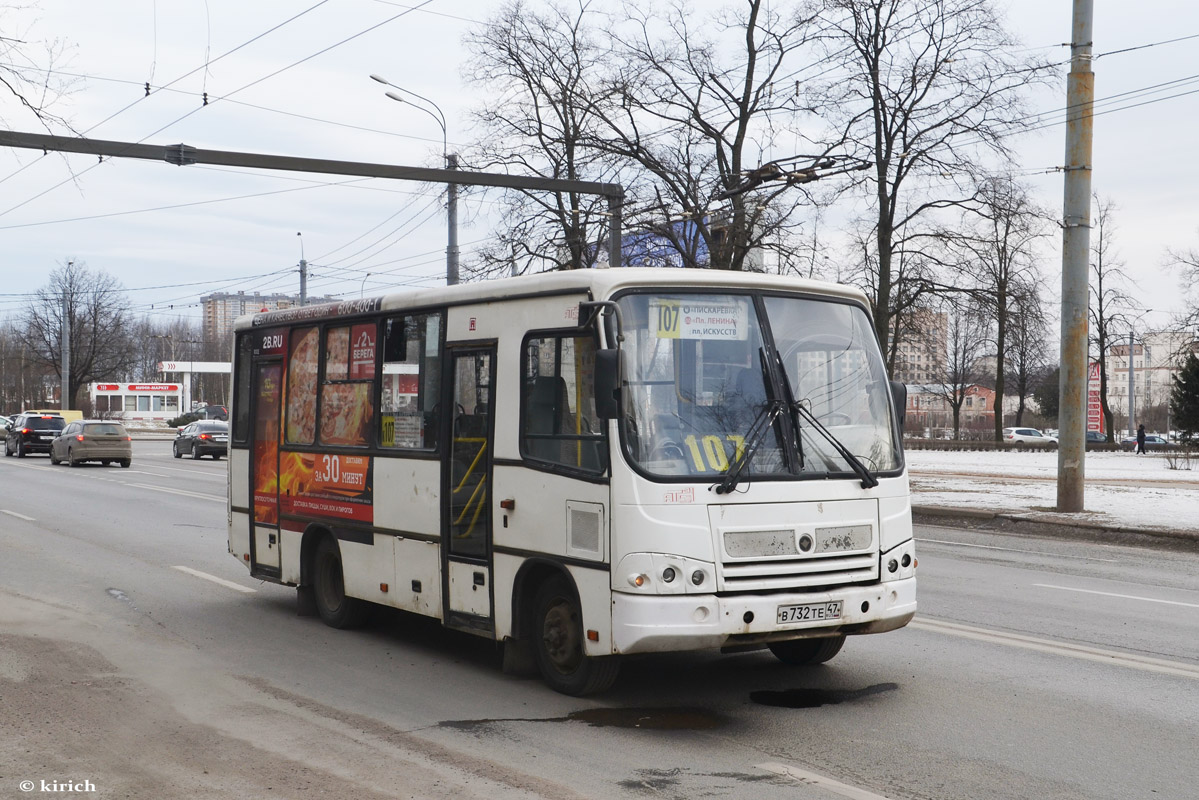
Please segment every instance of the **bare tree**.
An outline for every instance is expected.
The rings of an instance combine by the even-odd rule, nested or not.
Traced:
[[[946,354],[940,382],[936,386],[935,393],[945,401],[952,411],[954,438],[960,439],[960,422],[961,410],[970,388],[979,381],[978,366],[988,342],[989,320],[985,309],[980,308],[977,303],[968,297],[959,297],[945,303],[947,318]]]
[[[1092,199],[1095,210],[1091,242],[1089,322],[1090,355],[1098,361],[1100,381],[1099,395],[1109,443],[1114,441],[1114,416],[1109,403],[1108,390],[1110,379],[1107,367],[1107,358],[1113,347],[1121,343],[1115,334],[1130,330],[1132,325],[1132,301],[1125,289],[1128,279],[1122,269],[1123,265],[1115,246],[1115,203],[1096,194]],[[1131,362],[1133,354],[1129,351],[1128,356]]]
[[[128,303],[117,281],[107,273],[91,271],[84,262],[70,261],[51,273],[48,284],[37,292],[35,299],[24,316],[19,336],[31,363],[40,365],[61,378],[64,319],[70,330],[70,373],[68,377],[68,397],[61,399],[65,407],[72,407],[80,387],[95,379],[125,374],[135,359],[128,337]]]
[[[1199,247],[1183,250],[1167,250],[1167,262],[1179,269],[1181,278],[1180,288],[1189,301],[1185,304],[1187,310],[1178,315],[1176,322],[1178,328],[1199,332]],[[1186,353],[1178,353],[1179,361],[1186,359]]]
[[[684,265],[736,270],[764,268],[750,256],[768,242],[780,252],[779,262],[800,262],[785,241],[799,227],[798,209],[812,205],[805,192],[790,187],[806,184],[835,163],[827,146],[762,164],[763,154],[775,150],[782,123],[793,124],[808,112],[798,83],[792,91],[783,67],[807,47],[814,32],[812,12],[801,12],[796,4],[746,0],[709,18],[700,18],[685,3],[624,5],[624,24],[612,24],[616,41],[607,84],[614,101],[604,108],[604,125],[593,145],[649,176],[630,193],[635,202],[648,206],[648,211],[629,213],[630,226],[669,241]]]
[[[1003,26],[990,0],[932,0],[916,4],[898,0],[824,0],[825,45],[828,62],[841,66],[827,77],[826,101],[830,119],[844,134],[852,153],[874,165],[862,187],[869,189],[874,211],[875,260],[870,264],[876,335],[885,346],[892,327],[891,317],[904,296],[910,294],[896,273],[896,255],[917,249],[922,238],[921,223],[942,208],[977,204],[976,190],[987,154],[1007,161],[1010,157],[1006,137],[1022,128],[1025,117],[1022,93],[1046,74],[1048,66],[1021,53]]]
[[[1030,291],[1018,296],[1010,312],[1010,331],[1006,359],[1006,371],[1011,374],[1013,392],[1018,399],[1015,420],[1017,426],[1024,425],[1024,416],[1027,406],[1026,402],[1043,379],[1050,354],[1049,324],[1037,292]]]
[[[34,24],[21,22],[22,11],[27,10],[26,6],[4,3],[0,7],[0,121],[12,125],[17,118],[32,115],[43,128],[53,132],[62,128],[73,131],[67,119],[53,110],[56,104],[75,88],[76,79],[64,77],[56,66],[66,59],[71,49],[62,39],[40,39],[34,31]]]
[[[570,8],[554,5],[537,12],[520,0],[514,0],[464,39],[473,54],[466,75],[489,90],[489,103],[473,112],[481,134],[467,159],[485,167],[498,165],[527,174],[556,179],[583,180],[610,180],[614,170],[599,151],[586,145],[593,137],[600,105],[610,101],[598,88],[608,50],[593,28],[600,22],[587,1]],[[479,273],[486,274],[580,268],[594,265],[608,226],[603,198],[576,194],[512,191],[505,193],[503,213],[493,244],[483,249]]]
[[[1041,281],[1035,249],[1037,241],[1044,236],[1047,213],[1034,204],[1024,186],[1008,179],[984,180],[978,191],[979,204],[966,213],[958,230],[944,234],[950,251],[956,253],[957,270],[961,280],[992,320],[996,360],[994,382],[996,415],[994,425],[994,441],[1002,441],[1004,399],[1006,392],[1006,364],[1010,355],[1010,335],[1016,308],[1037,302]]]

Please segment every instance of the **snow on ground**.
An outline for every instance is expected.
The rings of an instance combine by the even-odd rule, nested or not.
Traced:
[[[1164,454],[1137,455],[1124,452],[1087,453],[1085,467],[1084,513],[1060,515],[1053,510],[1056,505],[1057,452],[908,450],[905,454],[911,478],[913,504],[920,506],[954,507],[1010,513],[1029,513],[1037,517],[1065,522],[1080,521],[1117,527],[1182,530],[1199,534],[1199,458],[1193,458],[1188,469],[1171,469]]]

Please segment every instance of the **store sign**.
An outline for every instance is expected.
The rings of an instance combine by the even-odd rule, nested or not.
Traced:
[[[1104,432],[1104,420],[1100,395],[1100,362],[1091,362],[1089,369],[1087,415],[1087,431],[1093,431]]]

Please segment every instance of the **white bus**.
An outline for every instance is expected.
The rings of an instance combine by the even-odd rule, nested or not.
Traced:
[[[818,664],[836,655],[848,635],[884,632],[904,626],[916,612],[916,568],[908,482],[901,449],[902,385],[888,383],[864,295],[853,288],[804,280],[711,270],[600,269],[542,274],[263,313],[237,320],[229,481],[229,550],[257,578],[297,587],[301,609],[340,629],[359,625],[377,604],[414,612],[503,644],[506,669],[534,665],[554,690],[577,696],[609,687],[625,654],[692,650],[768,648],[786,664]]]

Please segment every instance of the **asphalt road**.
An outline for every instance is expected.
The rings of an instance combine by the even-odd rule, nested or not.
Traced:
[[[0,797],[72,793],[97,798],[242,797],[677,798],[969,798],[1199,798],[1194,742],[1199,741],[1199,555],[928,527],[919,528],[920,615],[906,630],[850,640],[838,657],[823,667],[785,668],[767,653],[675,655],[630,659],[614,689],[598,698],[572,699],[500,671],[494,644],[397,613],[382,613],[366,631],[339,632],[295,614],[294,591],[255,582],[225,550],[225,462],[173,460],[167,442],[135,442],[134,467],[51,467],[45,457],[0,460]]]

